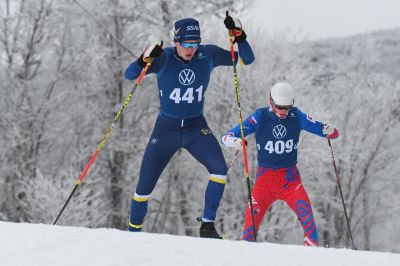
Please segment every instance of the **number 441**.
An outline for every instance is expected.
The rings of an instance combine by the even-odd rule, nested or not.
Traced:
[[[198,102],[201,102],[203,97],[203,85],[202,85],[194,91],[194,88],[190,87],[186,89],[186,90],[181,97],[181,90],[180,88],[176,88],[170,93],[169,98],[169,99],[173,100],[176,104],[178,104],[182,101],[187,101],[185,102],[192,103],[195,99],[196,96]],[[162,90],[160,90],[161,95],[162,97]],[[196,93],[198,95],[193,95]]]

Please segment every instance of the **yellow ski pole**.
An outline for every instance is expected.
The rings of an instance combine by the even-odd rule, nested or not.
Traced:
[[[73,189],[65,203],[61,209],[57,217],[53,223],[54,226],[59,219],[78,187],[82,184],[87,173],[89,169],[95,160],[100,151],[106,142],[111,133],[113,129],[115,124],[130,101],[135,91],[140,84],[151,64],[149,61],[143,69],[136,82],[133,88],[127,98],[126,98],[124,103],[117,113],[111,125],[106,134],[101,141],[91,158],[78,179],[77,178],[76,183]],[[161,45],[162,47],[162,42]]]
[[[241,110],[240,99],[239,87],[238,82],[238,77],[235,62],[235,55],[233,42],[232,37],[233,35],[232,30],[229,30],[229,36],[231,55],[232,59],[233,73],[236,97],[238,108],[238,113],[240,128],[242,143],[243,154],[244,160],[245,170],[245,174],[248,192],[248,197],[250,205],[251,216],[252,220],[254,237],[255,243],[257,240],[256,231],[255,227],[254,218],[253,205],[251,191],[249,172],[248,164],[248,160],[246,147],[246,143],[244,135],[243,122]],[[226,16],[228,16],[228,11],[226,11]],[[239,57],[238,60],[239,62]]]

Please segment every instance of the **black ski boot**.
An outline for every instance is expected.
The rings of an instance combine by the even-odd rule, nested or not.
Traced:
[[[201,223],[200,232],[200,237],[203,238],[211,238],[222,239],[222,238],[218,233],[215,228],[214,223],[215,222],[203,222]]]

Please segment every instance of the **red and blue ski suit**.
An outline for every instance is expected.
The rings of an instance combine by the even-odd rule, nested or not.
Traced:
[[[252,192],[252,197],[255,227],[257,232],[265,214],[273,202],[277,200],[281,200],[285,201],[297,216],[304,230],[304,245],[309,246],[318,246],[318,235],[311,205],[309,198],[302,183],[297,164],[297,147],[301,130],[304,130],[322,137],[327,137],[322,133],[323,123],[314,120],[295,107],[291,108],[286,118],[281,119],[273,113],[272,108],[267,107],[258,109],[243,122],[244,136],[255,133],[257,150],[258,166],[255,185]],[[254,241],[254,233],[251,216],[250,205],[246,210],[245,224],[242,236],[242,240]],[[222,142],[228,146],[235,139],[241,137],[240,128],[238,125],[222,136]],[[332,137],[337,137],[338,133],[335,129],[335,136],[331,135]]]

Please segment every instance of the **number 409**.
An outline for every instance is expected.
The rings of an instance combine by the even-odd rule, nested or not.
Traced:
[[[293,145],[293,139],[290,139],[285,142],[281,140],[279,140],[275,142],[268,140],[264,148],[266,150],[270,153],[270,154],[275,152],[277,154],[283,154],[284,152],[289,153],[294,149],[292,148],[296,149],[297,148],[296,145]],[[260,146],[261,145],[257,144],[257,149],[260,150]]]

